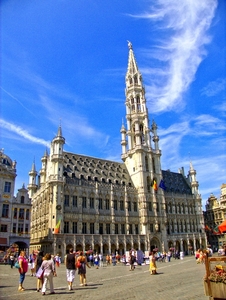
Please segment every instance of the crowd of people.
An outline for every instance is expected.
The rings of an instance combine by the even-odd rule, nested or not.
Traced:
[[[17,259],[13,261],[18,261],[19,280],[19,284],[18,291],[22,292],[25,291],[23,284],[27,273],[30,268],[31,272],[31,276],[37,276],[37,292],[41,292],[43,296],[46,294],[47,286],[49,284],[50,294],[55,294],[53,281],[53,277],[57,276],[56,269],[60,267],[61,263],[61,258],[58,254],[54,256],[49,253],[44,254],[43,251],[39,251],[37,255],[33,252],[27,257],[25,251],[21,251]],[[75,252],[72,247],[70,250],[69,248],[69,253],[65,256],[66,276],[67,281],[69,290],[73,290],[73,283],[75,278],[76,270],[77,270],[80,280],[80,286],[87,286],[86,277],[86,267],[91,268],[91,267],[87,260],[87,255],[84,255],[83,251]],[[95,254],[93,257],[94,264],[98,269],[99,265],[99,262],[101,259],[101,255],[99,260],[99,255]]]
[[[54,276],[57,276],[56,269],[60,267],[61,263],[61,258],[59,254],[53,255],[49,253],[44,254],[43,251],[36,252],[34,251],[27,257],[25,251],[21,251],[18,257],[11,252],[7,260],[11,268],[15,266],[17,267],[19,272],[19,284],[18,291],[23,292],[25,289],[23,285],[25,277],[30,269],[30,276],[35,276],[37,279],[37,292],[41,292],[43,296],[46,294],[47,286],[49,284],[50,294],[55,294],[53,280]],[[65,255],[64,262],[66,269],[66,279],[69,291],[73,290],[73,285],[77,271],[79,278],[80,286],[87,286],[86,272],[86,268],[94,267],[97,269],[105,264],[114,266],[118,263],[122,263],[129,266],[129,271],[134,271],[135,267],[138,263],[136,250],[132,249],[128,252],[127,256],[125,255],[121,256],[117,254],[106,255],[106,257],[99,253],[93,253],[93,250],[86,253],[82,251],[75,252],[73,248],[69,248],[69,253]],[[156,262],[170,262],[172,257],[176,259],[181,258],[179,252],[170,250],[161,252],[158,251],[158,249],[154,249],[149,253],[149,257],[143,258],[148,260],[150,274],[153,275],[157,274],[157,266]],[[197,263],[204,263],[205,257],[214,255],[210,246],[205,249],[198,249],[194,254]],[[218,250],[218,255],[226,255],[226,244]],[[17,261],[18,266],[16,266]]]

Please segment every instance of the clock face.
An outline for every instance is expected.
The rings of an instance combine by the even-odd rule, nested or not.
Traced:
[[[61,210],[61,205],[57,205],[56,208],[57,210]]]

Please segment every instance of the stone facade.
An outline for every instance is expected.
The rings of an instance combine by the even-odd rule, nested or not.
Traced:
[[[220,225],[225,219],[226,221],[226,184],[222,184],[221,189],[221,194],[219,199],[218,199],[212,194],[211,194],[206,203],[206,210],[204,213],[205,225],[208,243],[209,244],[215,249],[217,250],[218,249],[225,244],[226,244],[226,233],[219,234],[217,226]]]
[[[30,250],[41,248],[54,254],[59,253],[63,256],[70,248],[86,250],[93,249],[104,254],[115,252],[122,254],[131,248],[145,250],[156,248],[162,251],[171,248],[187,252],[206,245],[206,238],[202,211],[201,198],[198,192],[198,183],[196,179],[196,173],[191,163],[188,177],[185,176],[183,168],[177,173],[161,170],[161,151],[159,147],[159,139],[155,122],[149,128],[149,118],[142,78],[136,62],[131,43],[129,43],[129,52],[128,67],[126,77],[126,125],[122,124],[121,131],[122,163],[81,155],[64,151],[65,140],[60,126],[56,136],[51,143],[50,154],[46,151],[41,159],[42,167],[38,175],[34,163],[29,174],[29,183],[28,188],[32,203],[31,241]]]
[[[22,249],[28,249],[30,241],[30,226],[31,204],[31,199],[29,198],[28,191],[24,185],[18,191],[15,198],[14,194],[16,174],[16,162],[11,160],[10,157],[3,153],[3,149],[0,153],[0,229],[1,233],[0,244],[1,250],[4,251],[13,245],[13,248]]]

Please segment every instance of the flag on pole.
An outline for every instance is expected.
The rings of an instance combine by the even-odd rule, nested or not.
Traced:
[[[59,233],[61,221],[61,217],[58,221],[58,222],[55,227],[54,232],[55,234]]]
[[[159,182],[159,187],[164,190],[166,190],[166,187],[164,182],[161,178],[160,184]]]
[[[152,184],[153,189],[156,191],[158,190],[158,188],[157,183],[155,179],[153,179]]]
[[[218,225],[213,229],[213,234],[217,235],[221,234],[219,230]]]
[[[211,228],[207,225],[205,225],[205,230],[211,231]]]

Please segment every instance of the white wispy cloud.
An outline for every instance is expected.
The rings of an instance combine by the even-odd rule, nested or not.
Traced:
[[[27,106],[22,103],[19,99],[14,96],[9,92],[6,90],[1,86],[0,87],[4,93],[5,93],[13,99],[15,100],[25,109],[36,118],[36,116],[30,109],[29,110]]]
[[[222,91],[224,91],[226,88],[226,79],[224,78],[219,78],[216,80],[208,83],[208,85],[201,90],[201,95],[206,95],[207,97],[211,97],[216,95]]]
[[[49,147],[50,143],[50,141],[46,141],[44,140],[31,135],[27,130],[22,128],[19,126],[12,123],[6,121],[2,119],[0,119],[0,126],[6,130],[7,130],[16,134],[33,143],[40,144]]]
[[[60,103],[48,96],[40,95],[40,102],[45,111],[46,118],[53,124],[55,124],[56,128],[59,126],[60,122],[62,123],[62,129],[64,134],[65,131],[66,137],[65,135],[67,145],[71,146],[75,146],[77,143],[81,143],[81,138],[84,144],[86,140],[87,141],[91,142],[96,146],[100,148],[104,147],[108,144],[109,135],[108,135],[96,128],[90,124],[87,116],[83,116],[82,114],[76,113],[76,105],[77,104],[73,103],[69,105],[63,101]]]
[[[151,54],[161,63],[160,72],[155,69],[155,78],[150,77],[150,83],[147,82],[146,89],[146,95],[153,112],[160,112],[168,110],[181,110],[184,106],[183,95],[187,90],[195,77],[195,74],[201,62],[204,58],[206,54],[205,49],[205,45],[211,41],[208,31],[214,16],[215,10],[217,6],[217,0],[202,0],[196,1],[185,0],[178,2],[178,0],[156,0],[155,5],[150,7],[150,10],[141,15],[133,16],[139,18],[145,18],[151,21],[155,21],[155,25],[164,32],[164,40],[160,41],[156,48],[156,52],[150,49]]]

